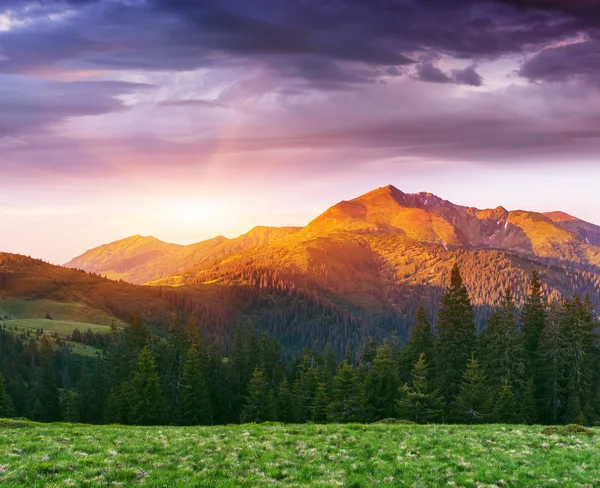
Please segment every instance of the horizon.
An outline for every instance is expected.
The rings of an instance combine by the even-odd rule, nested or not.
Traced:
[[[0,164],[4,192],[0,196],[0,248],[62,263],[93,247],[135,234],[151,235],[165,241],[189,244],[218,235],[237,236],[255,225],[303,226],[331,205],[389,183],[406,192],[428,191],[458,204],[486,208],[500,206],[536,211],[563,211],[591,223],[600,223],[600,203],[592,199],[599,176],[600,133],[596,129],[600,96],[599,43],[596,37],[597,8],[592,2],[487,0],[451,2],[408,0],[321,3],[293,1],[275,4],[262,0],[193,3],[158,0],[6,0],[0,7]]]
[[[351,200],[377,189],[391,186],[405,193],[409,194],[430,193],[442,199],[461,206],[478,208],[479,210],[494,209],[498,207],[503,207],[510,212],[517,211],[528,211],[542,213],[563,212],[573,217],[593,224],[600,225],[600,223],[585,219],[576,214],[560,209],[544,209],[540,208],[535,210],[528,208],[518,206],[514,207],[507,206],[501,203],[497,205],[487,206],[472,205],[467,202],[463,202],[455,201],[442,195],[427,190],[413,191],[405,191],[397,185],[389,184],[376,187],[356,195],[336,201],[311,216],[307,214],[308,219],[301,223],[284,223],[278,224],[276,220],[272,221],[272,224],[250,223],[248,228],[241,228],[245,224],[240,224],[240,231],[236,230],[232,230],[228,233],[204,234],[198,234],[199,239],[182,242],[162,238],[158,235],[151,233],[132,233],[108,240],[102,241],[83,250],[77,254],[69,255],[68,259],[58,260],[53,260],[48,256],[28,254],[17,249],[5,249],[0,246],[0,252],[7,252],[18,254],[26,255],[36,259],[40,259],[49,263],[62,266],[74,258],[79,256],[87,251],[104,245],[134,237],[148,238],[150,237],[155,238],[165,243],[186,246],[202,242],[217,237],[224,237],[228,239],[233,239],[249,232],[256,227],[298,227],[302,228],[309,224],[312,220],[320,215],[332,206],[344,200]],[[77,242],[74,247],[77,247]]]

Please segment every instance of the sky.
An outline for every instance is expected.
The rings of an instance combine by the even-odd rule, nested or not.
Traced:
[[[218,235],[234,237],[257,225],[304,225],[333,204],[390,183],[406,192],[428,191],[462,205],[543,211],[562,210],[600,225],[600,2],[589,0],[51,0],[0,0],[0,251],[18,252],[61,264],[92,247],[135,234],[152,235],[167,241],[188,244]]]

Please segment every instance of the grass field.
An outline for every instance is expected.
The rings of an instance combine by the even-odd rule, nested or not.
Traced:
[[[50,334],[54,332],[62,336],[70,335],[74,329],[78,329],[83,333],[90,329],[95,333],[110,333],[110,327],[108,326],[77,322],[59,320],[41,319],[15,319],[17,320],[4,321],[0,321],[0,323],[3,323],[12,328],[35,330],[42,329],[46,334]]]
[[[140,427],[55,424],[46,425],[19,421],[0,421],[0,487],[103,486],[192,487],[231,487],[275,485],[288,487],[319,486],[371,487],[377,486],[418,487],[600,487],[600,436],[547,434],[539,427],[489,425],[485,426],[349,425],[284,425],[272,424],[210,427]]]
[[[44,319],[17,319],[5,321],[0,320],[0,326],[5,324],[8,329],[16,332],[28,330],[34,332],[42,329],[45,335],[50,336],[55,332],[63,339],[71,334],[74,329],[78,329],[84,334],[89,328],[94,332],[105,333],[107,334],[111,331],[109,326],[91,324],[87,323],[65,321]],[[72,352],[76,354],[90,357],[94,357],[98,354],[99,350],[89,346],[76,342],[67,341],[72,350]]]
[[[109,327],[114,322],[119,328],[124,325],[121,321],[117,320],[109,314],[100,310],[89,307],[80,303],[69,303],[59,302],[43,299],[29,300],[13,298],[4,298],[0,300],[0,309],[5,311],[10,314],[19,319],[43,319],[49,312],[53,319],[62,321],[77,322],[88,324],[101,325]]]

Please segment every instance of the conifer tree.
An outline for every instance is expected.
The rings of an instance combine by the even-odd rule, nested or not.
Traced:
[[[60,396],[56,379],[56,373],[54,367],[54,354],[51,339],[44,335],[42,338],[39,359],[40,364],[38,373],[35,377],[31,394],[30,404],[35,408],[31,413],[31,417],[35,416],[35,420],[47,422],[57,421],[61,419],[60,400]]]
[[[198,346],[191,346],[188,351],[184,366],[182,384],[182,390],[181,409],[179,417],[179,422],[183,425],[208,425],[212,424],[213,416],[210,394],[207,388],[206,382],[202,371],[203,367]]]
[[[457,422],[476,423],[481,423],[485,421],[490,413],[490,399],[489,390],[487,386],[487,379],[483,370],[473,353],[471,358],[467,365],[454,406],[454,418]]]
[[[395,402],[398,396],[399,378],[397,363],[391,343],[386,340],[378,350],[366,379],[365,386],[366,403],[368,420],[375,421],[387,418],[393,418],[395,414]]]
[[[296,410],[293,393],[289,382],[285,376],[279,387],[276,403],[277,420],[286,423],[293,423],[296,418],[295,414]]]
[[[538,353],[540,338],[546,322],[546,305],[544,299],[542,285],[537,271],[533,271],[529,287],[530,291],[525,301],[521,319],[522,325],[523,345],[525,352],[527,376],[534,378],[536,393],[539,388],[539,375],[537,369],[539,365]]]
[[[331,422],[340,423],[356,422],[360,421],[361,407],[361,389],[356,374],[352,365],[345,359],[338,369],[333,381],[332,400],[329,406],[328,417]]]
[[[262,422],[268,420],[269,413],[268,410],[268,386],[263,373],[261,369],[257,366],[254,371],[248,385],[248,393],[245,398],[245,402],[240,415],[240,419],[242,423]]]
[[[139,357],[137,370],[132,380],[131,386],[132,390],[131,421],[137,425],[154,425],[162,423],[164,420],[165,405],[162,393],[161,382],[151,350],[146,346],[141,351]]]
[[[1,373],[0,376],[0,418],[7,418],[13,416],[14,413],[11,401],[6,388],[6,383]]]
[[[425,354],[421,353],[420,357],[413,367],[411,383],[405,385],[400,388],[399,393],[400,398],[396,401],[396,409],[400,418],[418,423],[424,423],[435,422],[440,418],[442,411],[442,401],[437,390],[432,389],[429,384],[428,377],[428,366],[425,360]]]
[[[454,399],[460,390],[461,381],[471,354],[475,349],[476,338],[472,307],[468,293],[462,279],[458,265],[455,265],[451,273],[451,282],[448,291],[442,298],[441,307],[438,313],[436,353],[436,369],[437,385],[443,398],[448,405]]]
[[[508,378],[506,378],[497,394],[493,396],[493,415],[494,421],[502,423],[514,423],[518,421],[519,417],[517,407],[515,394]]]
[[[481,362],[492,388],[499,391],[506,379],[512,383],[518,381],[524,376],[523,350],[519,335],[518,313],[510,287],[507,287],[501,301],[500,308],[489,316],[487,328],[482,332],[480,339],[480,352]]]
[[[324,423],[327,421],[329,404],[329,397],[326,385],[325,383],[321,382],[318,386],[316,393],[312,411],[312,421],[316,423]]]
[[[539,357],[538,379],[540,388],[540,405],[544,415],[542,420],[546,422],[556,424],[563,413],[567,404],[567,394],[565,381],[567,377],[567,365],[569,357],[569,346],[565,334],[565,310],[559,302],[552,302],[545,325],[539,339],[538,357]]]
[[[402,362],[404,366],[403,370],[403,380],[408,381],[413,367],[419,360],[423,353],[427,361],[432,362],[434,357],[434,334],[425,308],[421,302],[418,307],[416,313],[415,323],[411,331],[405,348],[402,354]]]
[[[316,366],[316,362],[311,352],[305,351],[300,365],[298,369],[294,386],[294,390],[297,407],[297,421],[302,422],[306,422],[312,419],[313,404],[320,379],[318,370]]]
[[[80,422],[79,395],[72,390],[64,390],[62,398],[62,417],[65,422],[74,423]]]
[[[521,423],[528,424],[533,424],[537,422],[538,418],[537,405],[536,405],[534,381],[531,377],[526,382],[521,396],[519,400],[518,419]]]

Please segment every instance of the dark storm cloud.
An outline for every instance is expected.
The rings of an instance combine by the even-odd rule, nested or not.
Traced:
[[[524,63],[519,74],[533,81],[561,82],[577,78],[600,86],[600,40],[588,40],[557,47],[545,49]]]
[[[43,80],[33,80],[25,77],[5,76],[0,76],[0,137],[17,136],[22,133],[33,133],[49,125],[75,116],[98,115],[118,111],[125,108],[122,102],[114,97],[134,90],[138,90],[147,86],[139,84],[115,82],[62,82]]]
[[[432,62],[423,62],[418,65],[417,71],[417,76],[421,81],[437,83],[449,83],[453,80],[438,68],[434,66]]]
[[[595,27],[589,16],[591,8],[583,4],[576,8],[565,2],[537,2],[462,0],[445,1],[419,0],[293,0],[282,2],[267,0],[149,0],[145,2],[129,0],[81,1],[61,2],[57,0],[30,2],[38,7],[17,12],[22,17],[32,16],[41,21],[0,33],[0,46],[5,59],[0,64],[0,73],[20,73],[69,67],[94,66],[107,69],[188,70],[200,67],[229,65],[243,66],[250,62],[261,64],[285,76],[312,81],[319,87],[339,88],[344,85],[371,82],[393,73],[390,69],[412,65],[417,53],[428,52],[470,60],[490,59],[506,54],[519,53]],[[423,79],[441,81],[444,77],[430,66],[422,66]],[[478,79],[471,70],[453,77],[461,83],[476,84]],[[64,19],[50,20],[44,17],[48,11],[55,12],[61,8],[69,13]],[[14,7],[24,2],[11,2]]]
[[[483,79],[481,75],[476,71],[474,66],[469,66],[461,70],[452,70],[452,78],[455,83],[460,84],[480,87],[483,83]]]

